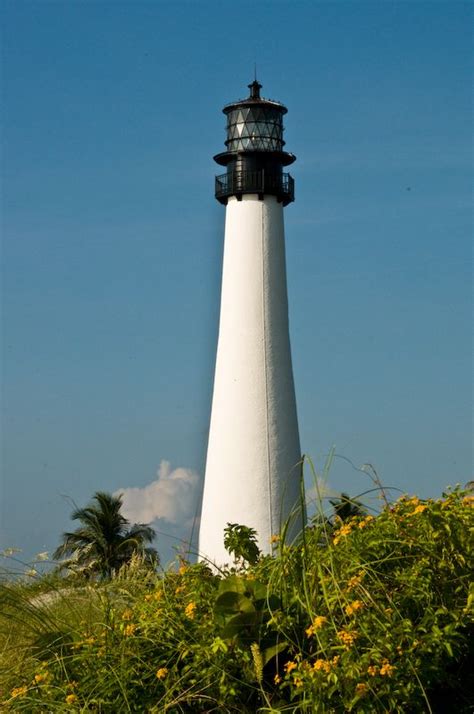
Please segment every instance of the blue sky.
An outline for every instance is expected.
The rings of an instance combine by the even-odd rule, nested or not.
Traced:
[[[286,147],[295,154],[296,202],[285,210],[292,346],[302,447],[320,468],[333,443],[338,454],[329,478],[332,488],[359,494],[371,483],[348,464],[374,463],[384,483],[427,497],[440,495],[445,486],[472,479],[472,194],[472,4],[460,2],[126,2],[24,2],[3,1],[3,121],[2,464],[1,546],[19,546],[26,555],[55,548],[60,533],[70,525],[71,500],[82,506],[97,489],[143,488],[154,482],[163,460],[158,481],[170,473],[203,475],[217,334],[224,212],[213,196],[214,154],[224,149],[224,104],[246,95],[256,61],[263,95],[286,103]],[[183,536],[194,508],[184,477],[181,512],[159,511],[158,529],[175,537]],[[157,545],[167,559],[173,539],[162,536]]]

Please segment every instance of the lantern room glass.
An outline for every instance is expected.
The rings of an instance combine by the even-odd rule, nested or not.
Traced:
[[[284,144],[282,115],[281,111],[273,107],[257,106],[240,106],[229,112],[227,116],[227,138],[226,145],[228,151],[254,150],[259,151],[281,151]]]

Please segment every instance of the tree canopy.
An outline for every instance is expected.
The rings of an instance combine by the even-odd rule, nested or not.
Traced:
[[[153,568],[159,564],[159,557],[156,549],[150,546],[156,534],[151,526],[143,524],[131,524],[121,513],[122,497],[99,491],[95,493],[90,504],[85,507],[74,510],[71,516],[71,520],[78,521],[82,524],[74,531],[63,533],[61,543],[53,554],[54,559],[61,560],[60,569],[68,568],[75,572],[79,572],[87,576],[105,579],[113,577],[123,565],[130,563],[131,559],[136,556],[141,557],[144,563]]]

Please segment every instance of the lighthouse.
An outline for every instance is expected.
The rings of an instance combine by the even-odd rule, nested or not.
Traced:
[[[292,518],[299,502],[301,458],[289,333],[283,208],[294,200],[294,180],[284,169],[295,161],[295,156],[284,150],[283,117],[287,110],[282,103],[260,97],[261,84],[255,79],[249,86],[249,97],[224,106],[227,123],[226,150],[213,158],[226,172],[215,178],[215,196],[220,203],[226,206],[223,266],[219,331],[199,538],[199,556],[219,565],[232,561],[224,546],[224,529],[229,522],[253,527],[257,533],[259,546],[264,553],[270,553],[272,537],[280,533],[283,523]]]

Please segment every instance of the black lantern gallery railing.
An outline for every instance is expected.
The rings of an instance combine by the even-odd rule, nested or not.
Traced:
[[[256,193],[261,199],[265,195],[275,195],[285,206],[294,200],[294,180],[289,173],[282,173],[266,172],[262,169],[257,171],[232,171],[215,177],[215,197],[221,203],[226,204],[228,197],[235,196],[239,199],[243,194]]]

